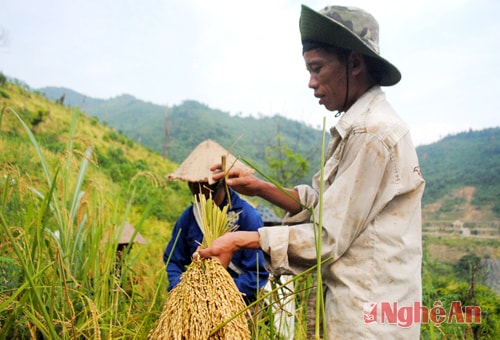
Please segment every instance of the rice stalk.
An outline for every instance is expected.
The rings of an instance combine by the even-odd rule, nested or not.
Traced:
[[[237,227],[233,226],[233,219],[230,218],[228,214],[228,206],[226,205],[221,209],[216,205],[211,197],[207,198],[202,194],[196,195],[199,204],[194,205],[194,207],[202,218],[202,227],[203,236],[202,247],[207,248],[212,244],[214,240],[228,232],[232,231]]]
[[[170,291],[162,313],[155,327],[148,335],[149,339],[189,340],[224,339],[230,340],[237,339],[250,339],[250,332],[246,315],[240,312],[246,309],[246,304],[233,279],[227,271],[217,260],[209,258],[205,259],[195,258],[181,277],[179,284]],[[200,204],[195,206],[202,218],[202,227],[204,235],[202,246],[209,247],[215,239],[234,229],[232,222],[227,213],[228,207],[219,208],[209,196],[208,200],[203,194],[199,194],[196,198]]]

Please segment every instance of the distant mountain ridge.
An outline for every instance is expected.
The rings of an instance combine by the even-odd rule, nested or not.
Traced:
[[[438,142],[428,145],[417,147],[420,164],[427,184],[424,195],[424,203],[430,203],[447,196],[454,191],[468,187],[473,188],[473,195],[471,204],[477,207],[489,206],[498,218],[500,214],[500,127],[475,131],[469,131],[447,136]],[[456,198],[450,198],[448,204],[455,206],[461,202]]]
[[[304,156],[309,163],[313,165],[304,180],[311,178],[321,161],[320,153],[322,132],[304,124],[278,115],[260,118],[235,116],[223,111],[212,109],[205,105],[193,100],[187,100],[176,106],[168,107],[145,102],[129,95],[122,95],[106,100],[96,100],[70,90],[58,87],[45,87],[37,90],[50,99],[58,100],[64,95],[64,106],[77,106],[90,116],[95,116],[101,121],[118,130],[145,146],[163,155],[166,129],[168,129],[167,157],[173,161],[178,163],[182,162],[199,143],[207,139],[213,139],[236,155],[255,161],[257,166],[262,169],[266,169],[265,150],[267,146],[275,144],[278,133],[283,137],[283,141],[295,152]]]
[[[161,154],[163,150],[165,131],[165,123],[168,123],[168,158],[179,164],[199,142],[210,138],[228,148],[234,145],[231,151],[235,154],[255,161],[259,168],[265,169],[266,164],[264,151],[267,145],[274,143],[276,134],[281,133],[284,141],[298,153],[302,154],[310,164],[309,174],[304,178],[304,183],[309,183],[311,177],[318,168],[320,163],[321,131],[281,116],[255,118],[249,117],[232,116],[225,112],[212,109],[205,105],[193,100],[188,100],[177,106],[166,107],[142,101],[130,95],[123,95],[106,100],[89,98],[65,88],[46,87],[38,90],[52,100],[58,100],[65,93],[64,104],[68,106],[78,106],[89,115],[94,116],[144,145]],[[470,131],[448,136],[435,143],[417,147],[420,163],[426,182],[426,189],[424,195],[424,204],[435,202],[450,192],[465,187],[475,187],[475,191],[472,203],[478,206],[489,205],[496,216],[500,216],[500,128],[496,127],[479,131]]]
[[[88,103],[92,107],[108,100],[104,99],[100,99],[89,97],[68,88],[62,87],[45,87],[37,90],[43,94],[50,99],[56,101],[60,101],[63,97],[63,102],[72,106],[77,106],[84,111]]]
[[[80,180],[78,163],[88,164],[83,191],[74,191],[74,197],[84,209],[78,209],[74,220],[68,210],[63,211],[65,225],[79,234],[91,229],[116,227],[123,209],[131,212],[126,215],[149,243],[132,255],[139,266],[127,268],[142,283],[131,291],[144,290],[147,302],[155,298],[162,288],[157,285],[161,280],[162,262],[158,255],[162,253],[177,218],[193,199],[184,182],[163,182],[164,176],[174,170],[178,165],[139,145],[109,124],[104,124],[88,113],[88,106],[103,105],[105,101],[76,97],[76,104],[68,104],[72,95],[65,93],[64,102],[70,106],[77,105],[85,114],[60,105],[61,95],[54,98],[55,102],[24,86],[7,82],[0,86],[0,140],[1,144],[0,163],[4,180],[2,199],[2,224],[12,228],[20,245],[19,249],[30,251],[53,239],[48,234],[43,236],[22,231],[50,229],[57,222],[48,214],[37,214],[39,205],[48,212],[49,201],[37,194],[56,193],[50,187],[56,185],[58,190],[53,200],[65,207],[71,202],[71,188]],[[475,306],[481,306],[488,325],[499,320],[492,317],[494,309],[498,304],[484,284],[496,289],[498,294],[500,246],[500,220],[497,207],[500,196],[499,185],[499,127],[477,131],[469,131],[449,136],[431,145],[417,148],[426,182],[423,209],[423,241],[422,285],[430,307],[434,301],[462,301],[464,305],[472,305],[471,295]],[[247,135],[236,143],[245,153],[251,153],[253,139],[266,141],[266,132],[284,128],[280,117],[234,120],[193,100],[180,104],[170,130],[190,131],[187,142],[193,143],[194,131],[221,129],[216,131],[216,136],[226,133],[225,124],[232,126],[234,134],[241,134],[258,126],[260,134]],[[108,118],[116,116],[119,123],[128,106],[140,105],[131,95],[115,97],[118,110],[103,110]],[[28,131],[32,132],[51,168],[53,177],[44,173]],[[38,287],[54,287],[62,282],[63,294],[67,288],[60,276],[40,283]],[[478,257],[482,259],[484,270],[472,270],[472,260],[468,265],[462,261],[466,256],[470,259]],[[290,136],[295,140],[302,138],[303,127],[290,124]],[[464,264],[461,269],[470,270],[470,279],[456,276],[454,266]],[[98,223],[88,224],[90,228],[80,228],[87,216]],[[221,127],[206,120],[207,115],[218,123],[221,118],[227,120]],[[27,235],[40,239],[30,247]],[[93,149],[95,157],[86,158],[84,151]],[[142,302],[134,298],[132,304],[141,310]],[[88,295],[79,295],[75,301],[80,304],[81,296],[93,296],[94,290]],[[449,335],[443,330],[434,328],[436,334]],[[17,251],[5,254],[21,259]],[[48,254],[49,266],[54,264],[52,255]],[[471,333],[457,333],[453,327],[450,336]],[[159,287],[153,294],[145,288]],[[139,119],[146,127],[149,119]],[[73,171],[59,171],[62,166]],[[481,272],[487,275],[481,281]],[[21,320],[21,327],[27,323]],[[309,143],[319,143],[312,139]]]

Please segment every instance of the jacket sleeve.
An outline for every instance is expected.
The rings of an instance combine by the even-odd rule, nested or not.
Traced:
[[[163,255],[163,260],[166,265],[166,270],[168,281],[168,285],[167,290],[169,291],[179,283],[181,275],[187,269],[185,269],[190,263],[192,254],[188,254],[190,248],[188,244],[188,237],[187,237],[189,225],[187,222],[187,215],[185,211],[177,221],[173,229],[170,241],[169,241]]]
[[[240,292],[244,293],[250,297],[255,296],[256,294],[267,282],[269,274],[265,268],[265,262],[263,254],[261,250],[244,249],[237,252],[233,255],[232,261],[237,268],[240,269],[236,276],[234,276],[234,280]],[[250,206],[243,209],[239,218],[239,226],[238,230],[251,231],[256,231],[264,224],[260,215]]]
[[[233,257],[233,262],[241,271],[238,275],[234,277],[234,281],[240,292],[244,293],[249,297],[254,297],[257,293],[267,282],[269,274],[265,268],[265,263],[263,255],[260,250],[240,250],[238,255]]]

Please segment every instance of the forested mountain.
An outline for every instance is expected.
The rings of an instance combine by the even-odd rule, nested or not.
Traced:
[[[500,215],[500,127],[475,131],[470,131],[448,136],[436,143],[418,147],[417,150],[422,170],[427,182],[424,202],[429,203],[434,202],[452,190],[464,187],[472,187],[476,188],[472,204],[479,206],[493,204],[495,213]]]
[[[310,163],[309,172],[301,181],[308,183],[320,163],[321,131],[281,116],[255,118],[249,117],[232,116],[225,112],[213,109],[196,101],[188,100],[177,106],[167,107],[145,102],[128,95],[123,95],[107,100],[89,98],[65,88],[46,87],[38,90],[53,100],[60,100],[64,94],[64,104],[68,106],[78,106],[89,115],[94,116],[156,152],[163,154],[164,141],[167,130],[167,158],[179,164],[197,144],[206,139],[212,139],[228,148],[234,144],[232,152],[253,162],[266,172],[267,168],[265,153],[266,147],[277,143],[276,135],[281,135],[283,140],[293,151],[302,155]],[[450,192],[465,187],[474,187],[473,206],[488,206],[496,216],[500,216],[500,128],[496,127],[479,131],[470,131],[448,136],[436,143],[416,147],[426,182],[426,188],[424,196],[424,205],[436,202]]]
[[[303,156],[310,165],[309,172],[301,181],[309,181],[321,162],[320,156],[322,131],[278,115],[261,118],[234,116],[192,100],[188,100],[177,106],[167,107],[145,102],[128,95],[122,95],[105,101],[92,99],[63,88],[46,87],[38,90],[53,100],[58,100],[66,93],[63,103],[67,106],[77,106],[89,115],[94,116],[147,147],[164,155],[164,141],[167,134],[167,158],[178,163],[182,162],[199,143],[207,139],[213,139],[226,148],[231,148],[232,154],[251,160],[263,171],[267,171],[267,164],[265,155],[266,147],[276,145],[278,134],[281,138],[280,143],[284,143],[294,152]]]
[[[161,156],[164,131],[165,108],[125,95],[109,100],[87,98],[65,89],[51,100],[17,82],[7,82],[0,74],[0,167],[3,178],[0,182],[1,229],[15,231],[15,238],[0,232],[1,256],[16,259],[20,254],[27,257],[24,263],[38,265],[39,271],[29,275],[43,291],[43,297],[54,298],[46,303],[71,314],[62,316],[61,325],[74,316],[80,318],[85,326],[95,314],[120,326],[127,324],[126,333],[146,337],[150,325],[143,322],[139,325],[136,320],[145,320],[144,315],[161,313],[161,304],[153,301],[165,292],[164,266],[161,256],[175,221],[192,199],[185,183],[165,181],[164,176],[175,169],[184,156],[178,156],[180,161],[172,162],[173,153],[182,151],[186,155],[197,142],[210,137],[227,147],[236,141],[235,154],[265,163],[265,147],[277,133],[287,137],[291,147],[298,145],[309,147],[300,153],[320,155],[321,132],[278,116],[267,118],[235,117],[190,100],[168,110],[169,146],[168,160]],[[463,306],[478,305],[486,316],[480,326],[482,334],[500,334],[498,307],[500,253],[499,174],[500,170],[500,127],[478,131],[470,131],[448,136],[438,142],[417,148],[426,185],[423,204],[423,305],[432,308],[435,302],[461,301]],[[113,286],[109,294],[101,294],[105,280],[95,280],[84,271],[78,282],[62,275],[56,279],[44,276],[78,264],[94,263],[89,272],[95,275],[104,272],[101,266],[104,260],[108,269],[115,260],[113,247],[107,256],[97,257],[88,249],[97,249],[102,239],[102,232],[112,230],[125,220],[130,221],[147,241],[147,245],[134,246],[128,273],[135,278],[127,281],[135,286],[129,290]],[[70,234],[67,254],[81,257],[82,261],[67,257],[68,264],[64,266],[58,262],[66,259],[46,250],[52,238],[48,233],[43,238],[39,231],[50,228]],[[38,316],[28,311],[43,310],[44,302],[40,301],[36,308],[11,307],[0,310],[0,323],[9,324],[11,331],[17,331],[28,313],[40,324]],[[464,338],[471,332],[468,325],[443,323],[438,326],[422,324],[422,333]],[[102,296],[115,298],[121,291],[124,295],[110,305],[100,305],[91,300]],[[76,296],[61,293],[53,283],[57,281],[67,294],[67,285],[77,283]],[[92,307],[74,314],[72,308],[88,300]],[[157,130],[157,147],[144,147],[146,137],[153,139]],[[41,330],[52,324],[52,314],[42,321]],[[96,244],[90,247],[80,241],[85,235]],[[59,306],[69,298],[74,298],[69,308]],[[318,159],[309,162],[312,169],[317,169]],[[20,295],[19,302],[36,300]],[[14,254],[12,248],[20,246],[24,250]],[[93,118],[92,108],[103,115]],[[57,209],[43,197],[51,197],[54,204]],[[481,284],[497,289],[496,293]],[[27,293],[40,291],[26,288]],[[134,143],[140,138],[143,145]],[[117,314],[115,306],[122,308]]]

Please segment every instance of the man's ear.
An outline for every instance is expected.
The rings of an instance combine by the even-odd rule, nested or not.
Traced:
[[[363,58],[362,54],[356,52],[352,52],[350,56],[351,61],[350,59],[352,69],[355,69],[359,67],[363,62],[364,61]]]
[[[366,64],[363,55],[359,53],[355,52],[352,52],[350,56],[350,60],[349,60],[351,68],[353,75],[357,75],[361,73],[362,71],[366,66]]]

